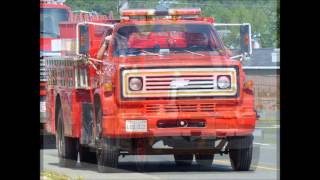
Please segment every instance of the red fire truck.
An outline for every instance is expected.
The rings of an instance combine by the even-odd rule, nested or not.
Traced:
[[[191,165],[194,158],[197,163],[204,166],[211,166],[215,154],[229,154],[233,170],[249,170],[251,164],[253,135],[256,119],[256,113],[254,108],[253,83],[245,77],[241,62],[230,55],[220,38],[214,26],[214,19],[209,17],[201,17],[201,9],[193,9],[168,9],[164,10],[150,9],[129,9],[121,11],[121,20],[102,20],[73,23],[60,23],[60,31],[62,44],[61,57],[49,57],[45,60],[48,71],[47,113],[48,131],[56,135],[59,160],[60,164],[66,166],[74,166],[77,161],[78,151],[80,155],[80,162],[97,162],[99,172],[106,172],[109,167],[117,167],[119,155],[137,155],[142,162],[144,155],[174,154],[176,165]],[[242,57],[251,53],[250,36],[250,24],[244,24],[240,26],[241,33]],[[162,143],[163,146],[155,147],[155,143]]]
[[[40,118],[41,128],[43,128],[45,122],[46,114],[45,98],[46,96],[46,85],[47,81],[46,72],[43,60],[44,57],[53,56],[60,56],[60,53],[58,49],[58,41],[60,34],[59,27],[59,23],[63,21],[68,21],[71,15],[71,8],[63,4],[64,1],[54,0],[40,0]]]
[[[93,19],[108,19],[108,17],[104,15],[99,15],[99,14],[81,10],[72,12],[70,7],[64,4],[65,0],[40,0],[40,111],[41,135],[45,129],[44,127],[46,123],[46,99],[47,74],[43,60],[45,56],[46,57],[57,56],[61,56],[61,43],[59,25],[62,22],[70,22],[89,21]]]

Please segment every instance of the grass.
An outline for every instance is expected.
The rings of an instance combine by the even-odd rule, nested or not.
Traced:
[[[270,126],[275,125],[280,125],[280,120],[270,119],[257,119],[256,122],[256,124],[269,124]]]
[[[265,119],[261,118],[256,121],[270,122],[276,121],[280,121],[281,120],[277,120],[273,118],[271,119],[272,118],[267,119],[269,118],[263,118]]]
[[[46,171],[48,170],[41,172],[40,176],[42,180],[83,180],[83,178],[81,177],[73,178],[66,175],[60,174],[56,172],[50,171]]]

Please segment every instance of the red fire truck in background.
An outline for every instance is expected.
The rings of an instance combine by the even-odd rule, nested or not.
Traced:
[[[42,58],[52,56],[59,56],[60,54],[58,47],[58,40],[60,36],[59,23],[63,21],[68,21],[72,13],[71,8],[63,4],[64,1],[54,0],[40,0],[40,115],[41,131],[43,131],[46,115],[46,109],[45,103],[46,99],[46,93],[47,77],[44,62]]]
[[[249,170],[251,164],[253,135],[256,119],[252,81],[246,79],[241,62],[232,58],[215,30],[213,18],[200,16],[201,10],[193,7],[193,9],[168,9],[164,10],[150,9],[122,10],[120,20],[96,20],[75,23],[67,22],[60,24],[61,46],[61,56],[45,57],[45,64],[48,71],[48,89],[46,105],[48,132],[56,134],[59,163],[65,166],[75,165],[79,152],[81,162],[97,162],[99,172],[106,172],[109,167],[117,167],[119,155],[138,155],[137,163],[141,165],[144,155],[174,154],[176,165],[191,165],[194,157],[197,163],[204,166],[210,166],[216,153],[228,153],[234,170]],[[251,53],[250,34],[250,24],[244,24],[240,26],[242,50],[242,55]],[[160,141],[164,145],[161,149],[153,146]]]
[[[93,19],[108,19],[107,15],[100,15],[94,12],[82,11],[83,10],[71,11],[70,7],[64,4],[65,0],[40,0],[40,112],[41,134],[45,133],[46,117],[46,100],[47,88],[46,90],[47,82],[47,74],[43,59],[46,57],[59,56],[61,55],[61,43],[59,25],[62,22],[70,22],[89,21]]]

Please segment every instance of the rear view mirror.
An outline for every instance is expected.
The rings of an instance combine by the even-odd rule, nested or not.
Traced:
[[[88,54],[89,52],[90,45],[89,42],[89,29],[87,25],[82,25],[80,26],[79,27],[79,54]]]
[[[250,24],[246,23],[241,25],[240,26],[240,44],[241,54],[248,55],[250,56],[252,53],[251,36],[251,28]]]
[[[250,59],[245,57],[250,57],[252,54],[251,33],[251,27],[250,23],[244,23],[240,24],[236,23],[232,23],[228,24],[224,23],[214,23],[215,28],[217,29],[219,33],[227,47],[229,47],[232,52],[232,59],[236,59],[240,58],[240,62],[242,60],[247,60]],[[227,53],[230,57],[230,51],[229,53],[227,49]],[[240,42],[239,39],[239,33],[240,31]],[[240,27],[239,29],[237,28]]]

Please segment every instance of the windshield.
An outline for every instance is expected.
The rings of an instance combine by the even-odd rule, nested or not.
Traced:
[[[151,25],[130,25],[119,28],[115,35],[114,47],[113,54],[115,56],[130,56],[153,55],[176,53],[180,53],[196,55],[204,55],[201,53],[212,53],[219,54],[218,50],[222,49],[213,27],[207,24],[155,24]]]
[[[43,8],[42,10],[41,8],[40,19],[40,31],[41,37],[48,37],[55,38],[59,37],[60,34],[59,29],[59,23],[63,21],[67,21],[68,19],[68,12],[66,9],[48,8]]]

